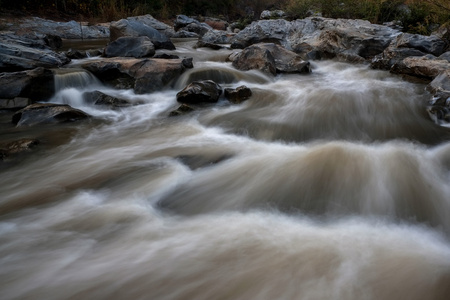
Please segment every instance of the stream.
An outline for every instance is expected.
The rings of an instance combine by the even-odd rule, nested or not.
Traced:
[[[311,74],[284,74],[274,77],[255,71],[237,71],[225,60],[231,50],[193,49],[193,40],[177,40],[177,50],[164,52],[194,58],[194,66],[164,90],[138,96],[131,90],[115,90],[102,85],[94,79],[58,81],[58,91],[50,102],[69,104],[94,116],[93,120],[59,127],[15,128],[9,124],[9,116],[0,116],[0,138],[9,140],[12,136],[43,135],[43,146],[14,165],[0,168],[0,299],[52,299],[263,300],[268,299],[448,300],[450,293],[450,132],[448,128],[436,125],[427,114],[426,105],[430,95],[423,84],[409,82],[386,72],[335,61],[313,61]],[[176,94],[190,81],[211,78],[224,88],[245,85],[253,91],[253,97],[236,106],[222,97],[217,104],[204,106],[183,116],[167,117],[177,107]],[[81,93],[95,90],[140,104],[135,106],[113,110],[85,103]]]

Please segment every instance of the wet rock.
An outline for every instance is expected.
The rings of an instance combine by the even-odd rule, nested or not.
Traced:
[[[69,50],[65,52],[66,57],[67,57],[70,59],[81,59],[99,56],[103,55],[104,49],[97,49],[81,50],[77,50],[69,49]]]
[[[429,36],[426,36],[415,34],[404,33],[400,35],[393,41],[391,46],[395,48],[409,48],[418,50],[426,54],[431,54],[435,56],[439,56],[439,55],[443,54],[446,47],[446,43],[442,39],[438,37],[433,35]]]
[[[18,111],[13,115],[12,119],[12,123],[18,126],[32,126],[42,124],[51,124],[76,121],[88,118],[90,116],[83,111],[70,107],[69,105],[65,105],[49,103],[35,103],[24,108]]]
[[[158,53],[153,56],[153,58],[170,59],[179,59],[180,57],[176,55],[164,53]]]
[[[60,54],[53,51],[42,42],[13,35],[0,35],[0,72],[4,72],[19,71],[33,69],[38,67],[53,68],[62,66],[70,61],[64,54]]]
[[[0,98],[6,99],[25,98],[30,98],[36,101],[48,100],[54,94],[54,76],[52,71],[42,68],[37,68],[32,70],[16,72],[10,72],[0,73]]]
[[[449,92],[450,94],[450,68],[436,76],[433,81],[431,81],[427,88],[430,92],[435,93],[440,91]]]
[[[284,46],[288,46],[287,39],[291,24],[291,23],[285,20],[279,19],[281,20],[265,20],[254,22],[242,30],[231,39],[231,48],[236,49],[243,49],[253,44],[262,43],[267,43],[267,42],[280,44]]]
[[[213,81],[211,80],[205,80],[203,81],[195,81],[190,84],[177,94],[177,101],[181,103],[193,104],[206,103],[216,103],[222,93],[222,87]]]
[[[450,51],[449,51],[447,52],[446,52],[439,56],[438,59],[443,60],[448,60],[446,61],[450,62]]]
[[[178,15],[174,23],[174,29],[177,31],[183,30],[188,32],[192,32],[197,34],[200,36],[202,36],[208,32],[208,31],[213,29],[213,28],[205,23],[200,23],[199,21],[184,15]]]
[[[168,37],[160,32],[156,29],[136,19],[132,18],[122,19],[116,22],[112,22],[110,26],[110,40],[113,41],[117,40],[120,37],[128,36],[129,37],[136,37],[145,36],[149,38],[154,45],[156,49],[167,49],[171,50],[175,49],[175,47]]]
[[[137,58],[146,57],[152,57],[155,53],[155,47],[149,38],[145,36],[139,37],[121,37],[108,44],[105,49],[104,53],[106,57],[133,57]]]
[[[86,102],[92,103],[96,105],[100,105],[107,106],[113,108],[128,107],[133,105],[130,101],[123,99],[117,98],[103,93],[99,91],[95,91],[91,92],[87,92],[83,94],[83,98],[84,98]]]
[[[143,58],[139,59],[133,58],[103,58],[101,59],[93,59],[82,64],[81,67],[89,71],[102,81],[106,83],[115,81],[119,78],[126,78],[128,82],[130,79],[134,82],[133,86],[136,93],[141,94],[148,93],[160,90],[184,72],[189,61],[184,59],[165,59]]]
[[[177,109],[170,112],[169,116],[173,117],[174,116],[179,116],[184,115],[190,112],[194,111],[194,108],[185,104],[181,104]]]
[[[194,32],[189,32],[185,30],[181,30],[177,32],[176,32],[174,36],[172,37],[177,38],[199,38],[200,36],[200,35]]]
[[[127,18],[127,20],[133,20],[151,27],[155,29],[161,33],[161,34],[166,36],[170,38],[174,37],[175,31],[173,27],[156,19],[152,16],[148,14],[146,15],[136,16]]]
[[[261,12],[260,18],[261,20],[274,19],[281,19],[286,17],[287,16],[285,12],[281,10],[276,10],[268,11],[270,10],[265,10]]]
[[[300,56],[293,52],[289,51],[278,45],[271,43],[262,43],[260,44],[256,44],[246,48],[241,52],[236,55],[230,56],[229,57],[234,67],[240,70],[244,70],[257,69],[267,73],[270,73],[274,75],[277,73],[310,73],[310,63],[303,60]]]
[[[22,139],[14,141],[8,143],[0,149],[0,160],[5,160],[10,157],[13,156],[24,153],[29,152],[38,145],[40,144],[40,141],[36,139]]]
[[[244,102],[244,101],[249,99],[252,95],[252,91],[247,86],[243,85],[236,88],[235,89],[231,88],[226,88],[224,92],[224,96],[232,103],[237,104]]]
[[[433,95],[429,103],[427,110],[432,120],[434,120],[437,124],[441,124],[443,122],[450,123],[450,68],[440,73],[427,87],[427,90],[430,91]]]

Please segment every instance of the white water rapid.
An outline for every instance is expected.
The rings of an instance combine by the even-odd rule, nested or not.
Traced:
[[[93,120],[81,123],[56,146],[44,148],[23,158],[20,163],[0,169],[0,300],[52,299],[253,300],[381,300],[450,300],[450,130],[432,123],[424,107],[430,96],[421,84],[407,82],[386,72],[333,61],[313,62],[313,73],[306,75],[282,75],[272,78],[255,71],[243,72],[235,70],[225,59],[229,50],[192,49],[192,42],[178,44],[175,54],[194,57],[194,69],[187,71],[167,89],[152,94],[136,95],[130,90],[116,90],[95,84],[62,87],[51,101],[70,104],[95,116]],[[223,98],[215,105],[209,105],[183,116],[167,117],[177,107],[176,94],[185,84],[198,79],[213,79],[225,88],[246,85],[253,90],[253,96],[243,104],[233,105]],[[93,90],[144,104],[112,110],[83,102],[82,92]],[[57,145],[58,134],[47,138]],[[24,135],[23,129],[15,129],[14,133]],[[10,139],[11,133],[0,133]]]

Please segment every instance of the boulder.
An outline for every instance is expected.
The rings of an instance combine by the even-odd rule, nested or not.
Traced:
[[[39,67],[50,68],[54,68],[62,66],[70,61],[64,54],[60,54],[53,51],[41,41],[29,39],[9,34],[7,35],[0,35],[0,72],[6,72],[27,70]]]
[[[422,77],[430,79],[434,78],[445,71],[450,69],[450,63],[446,60],[442,60],[434,58],[430,58],[426,56],[421,57],[408,57],[404,59],[399,63],[392,66],[390,71],[393,73],[410,75],[418,77]]]
[[[63,45],[62,40],[60,36],[51,34],[47,34],[44,38],[44,41],[46,45],[53,49],[60,49],[62,46]]]
[[[204,23],[205,23],[209,26],[215,30],[217,30],[226,31],[229,26],[229,23],[226,21],[221,19],[208,17],[206,19],[205,17]]]
[[[18,111],[13,115],[12,119],[12,123],[18,126],[32,126],[42,124],[51,124],[75,121],[85,119],[89,117],[89,115],[82,111],[71,107],[67,105],[48,103],[35,103],[24,108]]]
[[[54,76],[52,71],[41,67],[31,70],[16,72],[10,72],[0,73],[0,98],[9,99],[26,98],[30,98],[36,101],[41,101],[49,99],[54,93]],[[14,107],[18,102],[23,103],[23,99],[19,101],[14,101]]]
[[[228,33],[224,31],[216,30],[210,30],[200,38],[197,44],[197,47],[208,47],[216,50],[219,49],[224,48],[223,44],[229,44],[230,42],[230,37]]]
[[[437,124],[446,123],[450,123],[450,68],[448,68],[433,79],[427,87],[427,90],[431,92],[433,96],[429,102],[427,109],[430,116]]]
[[[113,108],[128,107],[134,105],[129,101],[124,99],[120,99],[103,93],[99,91],[94,91],[92,92],[85,92],[83,95],[84,100],[89,103],[92,103],[96,105],[100,105],[107,106]]]
[[[442,91],[445,92],[450,92],[450,68],[446,69],[448,70],[442,72],[431,81],[427,88],[430,92],[435,93]]]
[[[163,59],[143,58],[139,59],[133,58],[104,58],[100,59],[95,59],[82,63],[81,67],[91,72],[104,82],[108,83],[116,80],[120,78],[124,78],[132,81],[135,92],[139,94],[149,93],[160,90],[166,85],[176,78],[181,75],[192,60],[186,59]]]
[[[344,60],[359,61],[369,60],[374,56],[382,52],[400,32],[387,26],[372,24],[367,21],[361,20],[331,19],[319,17],[311,17],[290,22],[282,19],[274,20],[261,20],[253,23],[237,34],[231,40],[231,48],[237,48],[242,49],[256,43],[267,42],[278,44],[289,50],[293,51],[299,54],[304,58],[308,57],[319,58],[330,58],[337,57]]]
[[[139,37],[121,37],[109,43],[105,49],[104,54],[107,57],[133,57],[137,58],[146,57],[152,57],[155,53],[155,47],[149,38],[145,36]]]
[[[206,80],[202,81],[195,81],[188,85],[181,91],[177,93],[177,101],[181,103],[190,104],[212,103],[216,103],[222,93],[222,89],[220,85],[211,80]]]
[[[15,97],[17,98],[9,99],[0,99],[0,110],[15,110],[23,108],[31,104],[31,100],[29,98],[19,97]]]
[[[110,28],[110,41],[114,41],[121,37],[127,36],[130,37],[136,37],[145,36],[149,38],[154,45],[156,49],[165,49],[174,50],[175,47],[168,37],[149,25],[142,23],[138,20],[131,18],[126,19],[122,19],[118,21],[111,23]]]
[[[309,62],[304,61],[300,56],[293,52],[289,51],[278,45],[271,43],[261,43],[246,48],[241,52],[235,55],[230,55],[228,60],[231,60],[234,67],[240,70],[244,70],[257,69],[267,73],[270,73],[274,75],[277,73],[308,73],[311,71]]]
[[[252,95],[252,91],[247,86],[243,85],[236,88],[235,89],[231,88],[226,88],[224,92],[224,96],[232,103],[237,104],[241,103],[244,101],[249,99]]]
[[[206,23],[202,23],[192,18],[188,17],[184,15],[178,15],[174,23],[174,27],[176,31],[183,30],[188,32],[192,32],[197,34],[200,36],[202,36],[208,32],[208,31],[214,29]]]
[[[21,35],[25,33],[32,32],[34,36],[41,37],[43,38],[46,35],[50,35],[57,36],[63,39],[94,39],[109,38],[109,24],[98,24],[92,25],[87,22],[78,22],[74,21],[64,22],[58,22],[35,17],[30,17],[28,18],[19,20],[13,23],[9,30]]]
[[[444,53],[446,48],[446,44],[444,40],[435,35],[427,36],[419,35],[417,34],[403,33],[394,40],[393,41],[391,46],[395,48],[409,48],[418,50],[426,54],[431,54],[435,56],[439,56]]]
[[[190,32],[183,30],[179,30],[178,33],[177,31],[173,37],[174,38],[199,38],[200,36],[200,35],[194,32]]]
[[[155,29],[161,33],[161,34],[166,36],[170,38],[174,37],[175,31],[173,27],[156,19],[152,16],[148,14],[146,15],[136,16],[127,18],[127,20],[133,20],[151,27]]]

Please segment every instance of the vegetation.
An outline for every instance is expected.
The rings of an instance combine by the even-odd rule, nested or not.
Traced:
[[[182,14],[198,16],[215,16],[231,21],[238,21],[244,25],[249,22],[258,18],[262,10],[269,9],[283,9],[293,18],[303,18],[310,15],[319,14],[325,17],[338,18],[354,18],[365,19],[375,23],[379,23],[397,20],[401,23],[405,30],[424,34],[429,33],[439,24],[450,23],[450,0],[284,0],[280,1],[272,0],[134,0],[16,0],[12,1],[0,0],[1,10],[10,10],[47,15],[52,12],[56,15],[81,18],[85,20],[106,21],[117,20],[125,17],[134,15],[151,14],[159,20],[168,20],[173,18],[178,14]]]

